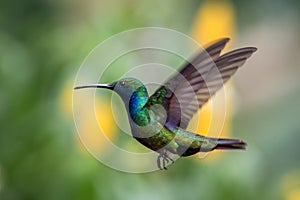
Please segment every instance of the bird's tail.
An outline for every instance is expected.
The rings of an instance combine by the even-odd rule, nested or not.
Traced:
[[[226,150],[237,149],[244,150],[246,149],[246,145],[247,145],[244,141],[236,139],[217,139],[217,144],[214,149]]]

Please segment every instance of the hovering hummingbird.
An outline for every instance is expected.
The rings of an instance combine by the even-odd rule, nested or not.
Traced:
[[[216,41],[200,52],[177,73],[170,78],[155,91],[153,95],[149,97],[147,90],[141,81],[134,78],[125,78],[109,84],[95,84],[78,86],[73,89],[92,88],[103,88],[112,90],[118,94],[124,102],[128,115],[132,136],[139,142],[150,149],[159,153],[157,160],[157,166],[161,169],[166,169],[167,164],[174,161],[171,155],[188,156],[201,152],[208,152],[217,149],[245,149],[247,144],[243,141],[238,139],[226,139],[206,137],[186,130],[189,122],[195,113],[217,92],[257,49],[253,47],[240,48],[221,55],[221,52],[229,40],[227,37]]]

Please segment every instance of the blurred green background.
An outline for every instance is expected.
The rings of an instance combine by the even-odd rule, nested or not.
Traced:
[[[282,0],[248,1],[244,0],[220,1],[214,2],[229,4],[233,9],[235,21],[232,48],[245,45],[256,46],[259,50],[237,74],[235,78],[235,96],[234,115],[231,124],[232,137],[243,138],[248,144],[248,150],[244,152],[223,152],[214,160],[186,158],[180,159],[166,171],[161,171],[145,174],[129,174],[116,171],[101,164],[85,151],[76,135],[69,98],[76,72],[86,56],[98,43],[115,34],[128,29],[146,26],[156,26],[174,29],[191,36],[197,26],[199,12],[208,1],[182,1],[178,0],[154,1],[137,1],[133,0],[117,1],[92,1],[66,0],[58,1],[42,0],[12,1],[5,0],[0,2],[0,192],[0,200],[26,199],[30,200],[39,199],[161,199],[284,199],[294,200],[300,199],[300,78],[300,37],[300,3],[296,0]]]

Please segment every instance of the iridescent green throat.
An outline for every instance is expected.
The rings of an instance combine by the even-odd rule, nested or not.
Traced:
[[[145,126],[149,124],[150,122],[149,110],[148,107],[145,106],[149,98],[147,90],[144,85],[142,86],[140,86],[131,96],[129,102],[129,110],[130,116],[135,123],[140,126]]]

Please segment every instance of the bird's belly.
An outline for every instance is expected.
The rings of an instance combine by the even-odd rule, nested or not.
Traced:
[[[173,139],[174,139],[175,135],[175,134],[170,131],[160,124],[161,123],[155,122],[157,123],[152,123],[148,125],[143,127],[134,125],[135,126],[131,126],[132,132],[133,137],[143,145],[147,147],[152,150],[157,151],[163,148],[167,148],[167,150],[172,151],[170,152],[176,153],[176,149],[178,146]]]
[[[203,143],[206,143],[205,140],[199,140],[200,136],[193,133],[185,132],[187,131],[177,130],[171,131],[162,125],[158,122],[154,122],[146,126],[139,126],[132,124],[131,127],[133,137],[139,142],[143,145],[150,149],[154,151],[160,151],[164,149],[174,154],[181,156],[189,156],[198,153]]]

